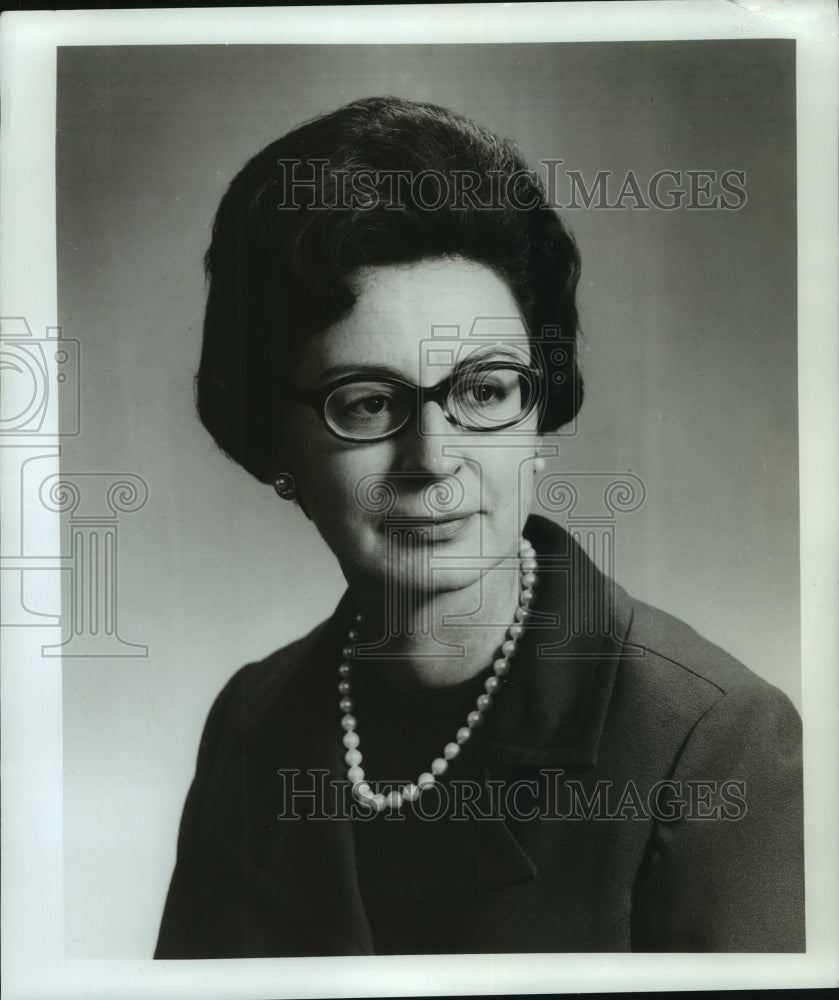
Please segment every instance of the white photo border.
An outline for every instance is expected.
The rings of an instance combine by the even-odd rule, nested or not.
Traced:
[[[797,44],[799,372],[802,640],[805,773],[807,952],[803,955],[531,955],[285,959],[235,961],[69,960],[64,958],[61,661],[41,658],[39,629],[2,629],[3,847],[2,925],[3,969],[6,997],[268,997],[491,994],[834,985],[837,979],[839,928],[836,832],[839,827],[835,765],[839,751],[836,601],[837,553],[837,273],[837,56],[835,7],[828,2],[738,4],[691,0],[685,2],[447,5],[442,17],[422,5],[400,7],[91,11],[4,15],[0,24],[0,81],[3,109],[0,185],[2,204],[0,315],[26,316],[33,330],[56,326],[55,149],[56,47],[68,45],[470,42],[794,38]],[[56,604],[57,575],[45,574],[45,605]],[[58,516],[50,529],[58,539]]]

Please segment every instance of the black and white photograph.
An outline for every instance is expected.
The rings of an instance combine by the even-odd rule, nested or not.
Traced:
[[[813,2],[798,21],[729,4],[690,3],[545,4],[70,13],[3,17],[2,314],[3,851],[4,973],[16,996],[355,996],[828,985],[837,977],[836,726],[836,10]]]

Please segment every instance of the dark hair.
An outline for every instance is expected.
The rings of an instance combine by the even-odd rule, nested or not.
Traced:
[[[577,358],[578,317],[575,296],[581,263],[573,237],[547,203],[540,182],[513,146],[462,116],[434,105],[392,98],[367,98],[302,124],[255,155],[232,181],[219,206],[204,263],[209,284],[196,393],[199,416],[220,447],[263,482],[270,482],[279,468],[277,418],[283,389],[305,336],[330,326],[357,301],[351,286],[353,274],[365,266],[414,262],[427,258],[460,256],[491,267],[510,287],[549,379],[539,430],[555,430],[574,419],[583,398]]]

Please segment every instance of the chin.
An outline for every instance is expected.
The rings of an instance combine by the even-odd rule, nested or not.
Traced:
[[[387,558],[384,554],[378,559],[361,565],[356,563],[351,573],[345,575],[348,580],[354,580],[362,586],[375,589],[385,589],[389,586],[395,589],[411,591],[417,594],[449,593],[474,585],[482,577],[482,571],[476,568],[459,568],[456,563],[450,568],[432,568],[422,563],[426,562],[417,550],[392,559],[388,572]],[[426,551],[433,565],[437,556],[442,554],[442,549],[432,545]],[[463,551],[464,558],[476,553]]]
[[[474,586],[481,579],[481,573],[477,571],[461,571],[456,573],[434,574],[430,582],[426,576],[418,577],[406,574],[393,577],[391,581],[394,588],[412,593],[419,597],[430,597],[459,592]]]

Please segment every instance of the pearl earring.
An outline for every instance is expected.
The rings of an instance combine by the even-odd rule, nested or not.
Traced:
[[[289,501],[295,501],[297,498],[297,485],[294,476],[290,473],[282,472],[277,474],[272,484],[275,491],[280,498]]]
[[[544,470],[545,466],[545,459],[537,456],[534,460],[534,474],[540,473]]]

